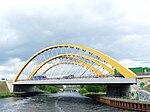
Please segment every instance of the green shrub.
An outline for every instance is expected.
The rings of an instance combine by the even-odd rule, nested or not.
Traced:
[[[106,92],[106,86],[102,86],[92,85],[86,85],[85,88],[88,92]]]
[[[80,94],[83,95],[89,92],[84,88],[81,88],[79,91]]]
[[[39,85],[41,86],[37,86],[35,87],[47,93],[56,93],[60,90],[61,86],[55,86],[43,85]]]
[[[140,85],[141,89],[142,88],[145,86],[144,82],[141,82]]]
[[[54,85],[56,86],[44,85],[39,85],[41,86],[36,86],[36,88],[37,88],[43,91],[43,92],[50,93],[55,93],[59,92],[62,87],[63,86],[56,85],[58,86]]]
[[[60,90],[59,89],[53,86],[49,86],[46,88],[46,92],[47,91],[51,93],[56,93]]]

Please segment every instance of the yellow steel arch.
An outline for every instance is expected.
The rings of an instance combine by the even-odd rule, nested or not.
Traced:
[[[114,70],[110,67],[105,64],[106,63],[103,63],[100,61],[96,59],[85,55],[79,54],[64,54],[67,56],[74,56],[81,57],[85,59],[87,59],[102,67],[106,70],[111,74],[113,75],[114,74]]]
[[[105,75],[103,73],[98,70],[98,69],[87,63],[79,59],[71,57],[62,57],[64,58],[68,58],[77,62],[83,67],[87,68],[88,69],[92,72],[97,75]],[[42,74],[45,74],[50,68],[51,70],[51,66],[47,68]]]
[[[57,63],[47,68],[42,74],[43,75],[51,69],[56,66],[63,64],[71,64],[78,65],[83,67],[87,69],[85,66],[83,66],[83,64],[75,62],[61,62]],[[88,69],[92,72],[94,72],[90,70],[92,69]]]
[[[105,75],[103,73],[99,71],[99,70],[88,63],[76,58],[63,56],[64,55],[59,55],[48,59],[40,64],[31,72],[27,78],[27,80],[28,80],[37,73],[39,69],[49,62],[55,59],[63,57],[61,58],[65,58],[64,57],[75,61],[79,63],[80,63],[81,66],[83,66],[88,69],[96,75]]]
[[[80,63],[74,62],[60,62],[58,63],[51,65],[53,66],[47,67],[49,68],[45,70],[42,74],[43,75],[51,69],[56,66],[63,64],[72,64],[76,65]]]
[[[58,56],[63,56],[65,58],[69,56],[73,56],[74,58],[74,56],[79,57],[83,57],[81,58],[87,59],[102,67],[106,70],[111,74],[115,73],[114,72],[114,70],[110,67],[108,66],[104,63],[103,63],[100,61],[96,59],[85,55],[79,54],[63,54]],[[45,71],[49,71],[47,70],[49,69],[45,70]]]
[[[103,60],[108,63],[112,66],[118,70],[118,72],[119,72],[126,78],[135,78],[136,76],[137,75],[130,70],[121,65],[121,64],[112,58],[108,56],[107,55],[100,52],[96,50],[94,50],[90,48],[82,46],[71,44],[60,44],[58,45],[50,46],[44,49],[43,49],[35,54],[30,58],[27,60],[27,61],[18,72],[14,78],[13,77],[13,82],[17,81],[18,78],[27,65],[37,56],[46,51],[50,49],[56,48],[59,47],[69,47],[78,48],[89,52],[95,55],[96,56],[97,56]]]

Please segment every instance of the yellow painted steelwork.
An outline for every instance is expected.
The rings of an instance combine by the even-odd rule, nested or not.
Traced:
[[[103,73],[98,70],[98,69],[87,63],[79,59],[71,57],[62,57],[65,58],[72,60],[73,60],[79,63],[79,64],[87,69],[88,69],[96,75],[105,75]],[[44,74],[52,67],[50,67],[46,69],[43,73]]]
[[[83,66],[88,69],[96,75],[100,76],[98,75],[105,75],[103,73],[99,71],[99,70],[88,63],[76,58],[71,57],[67,57],[63,55],[59,55],[48,59],[40,64],[31,72],[27,78],[27,80],[28,80],[37,73],[39,69],[43,67],[44,65],[53,60],[58,58],[62,58],[60,57],[64,58],[64,57],[68,59],[73,60],[79,63],[80,63],[81,66]]]
[[[109,72],[109,73],[113,75],[114,74],[114,70],[110,67],[108,66],[104,63],[96,59],[85,55],[79,54],[64,54],[67,56],[72,56],[83,57],[81,58],[87,59],[91,61],[100,66]]]
[[[85,55],[79,54],[63,54],[58,56],[61,56],[65,58],[69,56],[71,56],[75,57],[73,56],[77,57],[81,57],[85,59],[87,59],[91,61],[100,66],[106,70],[111,74],[113,75],[114,71],[111,67],[108,66],[104,63],[96,59]],[[47,71],[48,71],[48,70],[47,69]]]
[[[14,78],[13,77],[13,82],[17,81],[18,78],[27,65],[37,56],[46,51],[54,48],[63,47],[70,47],[79,49],[84,50],[91,53],[100,58],[112,66],[126,78],[135,78],[136,76],[136,74],[132,72],[132,71],[127,68],[126,68],[123,66],[118,62],[112,58],[108,56],[107,55],[100,52],[96,50],[94,50],[90,48],[82,46],[71,44],[60,44],[58,45],[50,46],[44,49],[43,49],[35,54],[30,58],[27,60],[27,61],[18,72]]]
[[[56,66],[63,64],[72,64],[76,65],[80,63],[74,62],[60,62],[55,64],[54,64],[46,69],[42,74],[43,75],[51,69]]]
[[[42,74],[43,75],[51,69],[56,66],[63,64],[72,64],[81,66],[87,69],[89,68],[87,68],[84,66],[83,65],[83,64],[75,62],[60,62],[58,63],[57,63],[47,68]],[[89,70],[90,70],[91,69],[89,69]],[[92,71],[91,70],[91,72],[92,72]]]

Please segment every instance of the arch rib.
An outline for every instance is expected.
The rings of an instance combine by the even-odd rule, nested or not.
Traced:
[[[63,64],[72,64],[77,65],[79,63],[75,62],[61,62],[57,63],[47,68],[42,74],[43,75],[51,69],[56,66]]]
[[[27,80],[28,80],[38,72],[39,69],[40,71],[40,67],[41,68],[46,64],[51,61],[55,59],[59,58],[63,57],[62,58],[66,57],[64,58],[68,58],[77,62],[80,63],[81,66],[83,66],[88,69],[96,75],[105,75],[103,73],[99,71],[99,70],[88,63],[76,58],[71,57],[67,57],[63,55],[60,55],[50,58],[47,60],[38,65],[29,75],[27,78]]]
[[[123,66],[118,62],[112,58],[96,50],[94,50],[90,48],[82,46],[71,44],[60,44],[58,45],[50,46],[44,49],[43,49],[35,54],[30,58],[27,60],[27,61],[18,72],[14,78],[13,77],[13,82],[17,81],[18,78],[27,65],[37,56],[46,51],[50,49],[56,48],[59,47],[71,47],[81,49],[89,52],[95,55],[96,56],[97,56],[108,63],[112,66],[118,70],[118,72],[119,72],[126,78],[135,78],[136,76],[136,74],[135,74],[131,71]]]
[[[72,64],[81,66],[87,69],[86,67],[79,63],[75,62],[61,62],[57,63],[47,68],[42,74],[43,75],[47,73],[45,72],[47,72],[54,67],[62,64]],[[93,72],[90,68],[89,70],[92,72]]]
[[[104,63],[103,63],[100,61],[96,59],[85,55],[79,54],[61,54],[63,55],[59,55],[65,58],[69,56],[74,57],[81,57],[85,59],[87,59],[102,67],[106,70],[112,75],[114,72],[114,70],[108,66]],[[48,70],[47,69],[47,71],[48,71]]]
[[[114,74],[114,70],[110,67],[108,66],[104,63],[103,63],[100,61],[96,59],[85,55],[79,54],[66,54],[66,56],[75,56],[84,58],[89,60],[102,67],[106,70],[111,74],[113,75]]]

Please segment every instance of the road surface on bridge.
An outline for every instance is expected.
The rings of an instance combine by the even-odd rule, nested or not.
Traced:
[[[107,78],[81,78],[65,79],[53,79],[45,80],[47,79],[43,80],[25,80],[14,82],[13,85],[74,85],[89,84],[97,84],[106,85],[113,84],[117,84],[121,85],[122,84],[136,84],[137,80],[136,82],[136,78],[121,78],[109,77]]]

